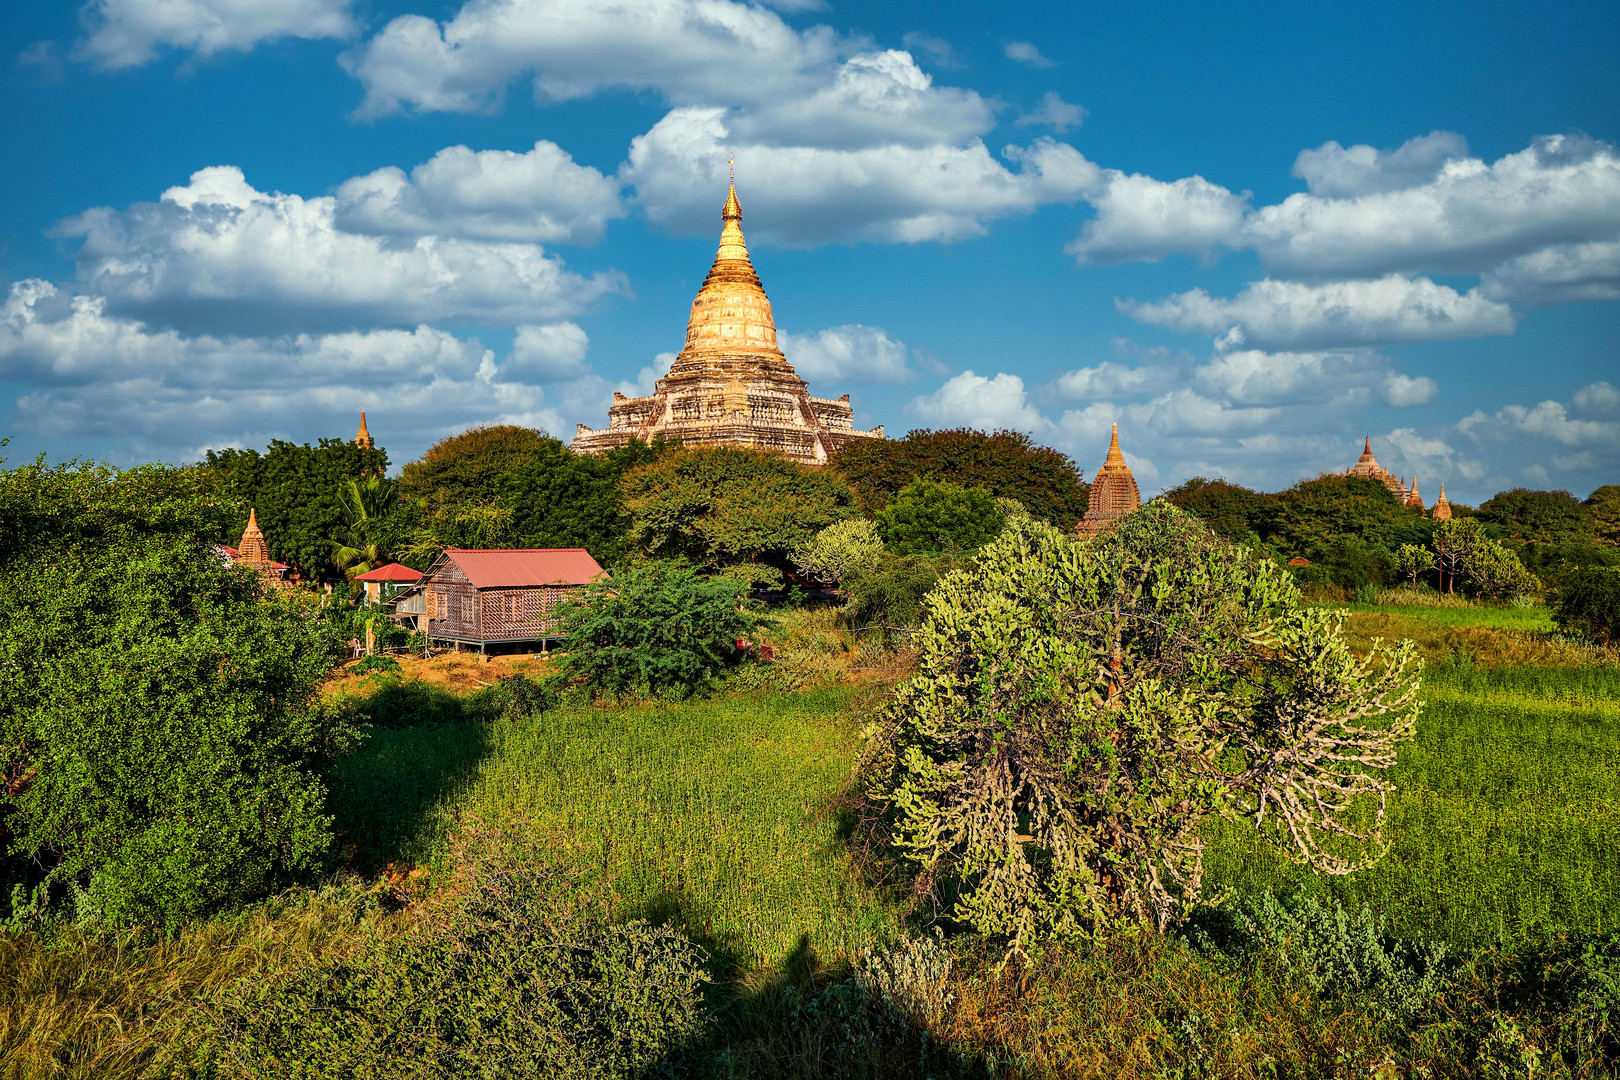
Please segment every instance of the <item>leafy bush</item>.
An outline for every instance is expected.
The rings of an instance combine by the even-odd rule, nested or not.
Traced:
[[[1580,570],[1568,576],[1556,593],[1553,604],[1554,620],[1564,629],[1581,633],[1605,645],[1620,639],[1620,570],[1593,567]]]
[[[637,1077],[697,1033],[703,1020],[700,987],[706,980],[704,951],[679,934],[638,921],[615,925],[571,896],[579,883],[551,868],[509,858],[503,863],[485,860],[465,875],[462,897],[449,911],[392,940],[376,940],[355,960],[304,970],[279,979],[244,981],[214,1009],[220,1032],[213,1054],[222,1074],[257,1080],[375,1077],[431,1079],[540,1076],[588,1080]]]
[[[1206,951],[1215,949],[1247,963],[1275,963],[1317,994],[1371,996],[1381,1008],[1405,1020],[1417,1015],[1447,985],[1444,963],[1449,951],[1446,944],[1395,940],[1387,933],[1385,921],[1366,905],[1350,915],[1337,900],[1322,901],[1308,896],[1286,903],[1268,892],[1256,898],[1243,898],[1229,908],[1205,914],[1206,925],[1192,927],[1188,937]],[[1221,923],[1212,935],[1208,923]]]
[[[1539,590],[1541,584],[1536,577],[1526,570],[1515,553],[1497,542],[1489,541],[1475,545],[1461,561],[1461,569],[1475,593],[1491,597],[1525,595]]]
[[[917,635],[920,673],[897,689],[869,750],[865,786],[884,838],[918,871],[917,888],[936,892],[957,920],[1023,948],[1035,938],[1082,936],[1123,921],[1163,929],[1202,888],[1201,820],[1211,813],[1246,818],[1282,849],[1321,872],[1347,874],[1380,854],[1383,801],[1392,785],[1374,775],[1394,764],[1396,744],[1414,734],[1418,665],[1409,642],[1358,658],[1341,633],[1340,613],[1308,608],[1284,571],[1220,540],[1188,514],[1156,501],[1087,543],[1040,525],[1015,522],[966,570],[945,577],[930,595],[928,615]]]
[[[874,522],[869,519],[857,517],[834,523],[819,531],[813,538],[794,553],[794,561],[802,572],[815,579],[837,585],[850,576],[873,572],[880,567],[886,557],[883,541]]]
[[[924,600],[943,575],[955,568],[956,560],[951,555],[927,556],[909,555],[889,558],[873,570],[848,575],[842,584],[849,598],[845,611],[849,623],[856,628],[876,628],[886,632],[911,630],[921,622],[924,612]]]
[[[867,948],[862,950],[858,959],[856,981],[867,994],[888,1004],[920,1026],[937,1028],[942,1025],[955,996],[949,982],[954,958],[943,942],[942,933],[936,929],[935,935],[906,940],[888,949]]]
[[[743,587],[731,580],[705,578],[694,569],[671,563],[648,563],[586,588],[580,599],[559,609],[558,633],[567,640],[559,671],[564,678],[581,678],[592,692],[618,696],[637,693],[689,696],[712,685],[723,670],[743,658],[735,643],[759,629],[763,620],[742,606]]]
[[[0,769],[0,816],[6,821],[4,878],[14,880],[33,873],[76,888],[81,912],[114,921],[174,924],[201,912],[262,893],[279,880],[318,870],[331,842],[322,771],[345,742],[340,714],[314,708],[315,690],[336,661],[336,642],[311,605],[283,594],[266,595],[252,571],[228,568],[204,538],[231,506],[217,501],[210,471],[147,467],[126,471],[77,465],[49,468],[40,464],[0,473]]]
[[[1007,519],[993,496],[983,488],[969,488],[920,478],[905,486],[876,516],[876,525],[886,547],[898,555],[911,555],[973,551],[1001,531]]]
[[[359,676],[370,675],[392,676],[397,677],[402,674],[402,669],[397,659],[386,655],[374,654],[364,656],[349,669],[350,674]]]

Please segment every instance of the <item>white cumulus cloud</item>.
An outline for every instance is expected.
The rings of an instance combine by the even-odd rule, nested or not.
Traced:
[[[993,157],[977,138],[960,147],[941,143],[921,147],[892,144],[856,149],[738,144],[731,139],[726,111],[718,108],[674,109],[649,132],[634,139],[622,176],[637,187],[637,200],[652,221],[673,229],[713,231],[726,179],[726,149],[735,149],[739,165],[739,195],[744,208],[744,231],[750,236],[803,245],[858,239],[904,242],[946,241],[983,233],[985,221],[1012,213],[1028,213],[1044,202],[1072,200],[1095,176],[1097,170],[1071,147],[1045,138],[1008,156],[1021,167],[1015,173]]]
[[[59,235],[84,238],[76,258],[81,285],[109,300],[110,308],[188,329],[243,333],[411,324],[454,318],[482,318],[509,323],[573,316],[606,293],[624,288],[621,276],[609,272],[583,278],[535,245],[421,236],[399,244],[338,229],[335,199],[256,191],[236,167],[220,166],[197,171],[188,185],[166,190],[158,203],[91,210],[58,226]]]
[[[290,37],[311,39],[348,37],[356,28],[350,12],[353,0],[93,0],[84,9],[83,17],[88,33],[79,46],[79,54],[108,70],[137,66],[153,59],[161,46],[171,46],[207,56],[226,50],[246,51],[261,41]]]
[[[1552,246],[1505,262],[1486,273],[1482,280],[1481,291],[1489,297],[1529,306],[1585,301],[1620,300],[1620,240]]]
[[[1331,282],[1318,285],[1269,279],[1253,283],[1232,299],[1213,297],[1200,288],[1174,295],[1156,303],[1118,302],[1119,309],[1135,319],[1181,331],[1220,335],[1226,346],[1244,344],[1264,349],[1325,348],[1459,338],[1513,333],[1518,319],[1508,305],[1485,298],[1476,288],[1464,294],[1426,279],[1391,275],[1380,279]]]
[[[1042,54],[1037,46],[1029,42],[1015,41],[1007,44],[1004,48],[1004,54],[1007,58],[1024,65],[1036,68],[1050,68],[1056,66],[1056,62],[1051,60]]]
[[[619,181],[576,162],[556,144],[541,139],[527,152],[488,150],[475,152],[465,146],[448,147],[407,173],[393,165],[344,182],[336,192],[335,226],[350,232],[411,236],[435,235],[484,240],[588,243],[600,238],[607,220],[625,216]]]
[[[779,347],[801,377],[811,382],[823,384],[818,392],[826,392],[835,383],[905,383],[917,376],[907,365],[908,350],[904,344],[891,338],[882,328],[851,324],[800,335],[783,332],[778,334]]]
[[[1144,175],[1105,170],[1096,186],[1084,196],[1096,208],[1096,217],[1083,226],[1078,236],[1064,249],[1082,262],[1107,265],[1130,261],[1156,261],[1174,252],[1210,253],[1217,245],[1234,245],[1248,207],[1249,193],[1236,194],[1197,175],[1167,183]]]
[[[1292,175],[1305,180],[1312,195],[1330,198],[1343,198],[1379,192],[1403,190],[1432,182],[1449,161],[1467,158],[1466,139],[1454,133],[1437,131],[1411,139],[1395,150],[1379,150],[1364,144],[1345,148],[1333,140],[1316,149],[1301,151],[1296,160]]]
[[[1062,397],[1071,400],[1108,399],[1154,392],[1167,388],[1176,378],[1175,370],[1167,367],[1149,364],[1132,367],[1113,361],[1105,361],[1099,364],[1061,373],[1053,382],[1053,388]]]
[[[1009,429],[1032,433],[1043,430],[1049,424],[1029,400],[1022,378],[1002,371],[989,379],[966,370],[948,380],[933,394],[916,397],[907,409],[924,421],[942,427],[964,426],[986,430]]]
[[[1386,403],[1394,407],[1408,407],[1429,404],[1438,392],[1438,383],[1432,378],[1425,376],[1410,376],[1400,373],[1392,372],[1385,376],[1382,385],[1383,396]]]
[[[1046,126],[1061,134],[1081,125],[1088,112],[1081,106],[1065,102],[1056,92],[1048,92],[1043,97],[1040,104],[1031,112],[1019,116],[1015,122],[1016,126]]]

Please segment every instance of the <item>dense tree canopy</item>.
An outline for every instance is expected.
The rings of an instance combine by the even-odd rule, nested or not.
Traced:
[[[847,479],[856,492],[863,510],[871,514],[885,505],[907,485],[919,477],[989,491],[993,496],[1016,498],[1029,513],[1064,529],[1071,529],[1086,510],[1089,489],[1071,458],[1054,449],[1037,445],[1024,433],[1002,430],[989,434],[971,428],[944,430],[913,430],[900,440],[851,440],[831,456],[831,464]]]
[[[1241,542],[1250,536],[1265,533],[1275,498],[1220,479],[1193,477],[1165,493],[1164,497],[1175,506],[1197,516],[1217,534],[1227,539]]]
[[[603,565],[618,565],[632,549],[620,482],[627,471],[654,460],[671,446],[660,438],[649,444],[636,440],[600,455],[575,454],[554,440],[501,480],[502,502],[512,508],[511,530],[520,547],[585,547]]]
[[[235,545],[248,520],[248,510],[254,508],[273,557],[294,567],[305,579],[336,577],[332,542],[349,524],[340,493],[349,481],[385,473],[388,462],[384,449],[366,449],[344,439],[322,438],[316,446],[275,440],[264,452],[247,448],[207,452],[206,465],[224,478],[224,492],[242,507],[212,538]]]
[[[473,428],[435,443],[420,458],[405,465],[400,474],[400,495],[403,500],[417,502],[429,499],[457,504],[485,502],[495,497],[504,478],[522,469],[533,456],[562,444],[543,431],[514,425],[493,425]]]
[[[982,488],[967,488],[919,477],[906,486],[876,514],[876,524],[886,547],[896,554],[909,555],[972,551],[999,533],[1006,520],[994,497]]]
[[[802,465],[771,451],[730,448],[675,449],[628,471],[621,482],[634,540],[653,557],[686,559],[699,566],[756,575],[753,580],[768,581],[792,566],[791,553],[802,549],[823,527],[855,515],[854,496],[845,481],[831,470]]]
[[[1349,539],[1391,550],[1403,543],[1425,543],[1433,526],[1428,518],[1414,509],[1403,506],[1383,484],[1373,479],[1330,474],[1303,481],[1278,494],[1264,536],[1289,555],[1308,555],[1326,541]]]
[[[1609,484],[1597,488],[1583,503],[1591,520],[1597,539],[1604,544],[1620,545],[1620,484]]]
[[[1567,491],[1545,491],[1517,488],[1494,495],[1479,507],[1477,516],[1494,529],[1492,533],[1507,539],[1543,544],[1591,542],[1594,538],[1592,521],[1586,508]]]
[[[36,465],[0,473],[0,789],[0,818],[6,823],[0,885],[25,884],[35,876],[81,889],[80,911],[120,922],[173,923],[221,904],[258,895],[285,876],[317,870],[332,840],[321,774],[337,731],[312,705],[316,688],[336,659],[336,641],[311,605],[284,594],[266,596],[251,570],[227,567],[208,541],[237,513],[213,470],[148,466],[121,473],[105,467]]]

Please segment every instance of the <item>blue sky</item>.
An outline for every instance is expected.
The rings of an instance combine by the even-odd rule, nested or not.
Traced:
[[[352,434],[360,408],[397,463],[475,422],[525,422],[569,439],[577,422],[600,426],[613,391],[645,392],[683,340],[688,307],[714,253],[728,152],[736,153],[744,226],[789,356],[819,395],[851,394],[862,425],[1019,427],[1095,470],[1114,421],[1145,493],[1202,473],[1269,489],[1353,462],[1367,433],[1385,466],[1464,502],[1516,485],[1588,491],[1620,480],[1620,14],[1617,5],[1182,4],[1026,6],[630,0],[612,6],[575,0],[96,0],[7,5],[0,15],[0,139],[9,161],[0,178],[0,426],[9,455],[184,461],[212,447]]]

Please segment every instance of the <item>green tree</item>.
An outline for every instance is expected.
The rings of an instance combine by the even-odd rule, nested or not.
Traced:
[[[1436,527],[1432,535],[1432,542],[1437,558],[1438,591],[1455,592],[1458,580],[1464,576],[1466,563],[1477,546],[1488,542],[1482,522],[1476,517],[1452,518]]]
[[[400,476],[400,498],[419,504],[427,502],[461,505],[478,505],[496,498],[505,479],[523,468],[536,456],[562,444],[545,432],[514,425],[492,425],[473,428],[435,443],[420,458],[405,465]]]
[[[1534,575],[1526,570],[1515,553],[1500,543],[1493,541],[1485,541],[1474,546],[1461,562],[1461,572],[1475,592],[1492,598],[1505,595],[1524,595],[1540,590],[1540,583]]]
[[[393,538],[389,534],[390,519],[396,506],[397,487],[395,482],[374,474],[361,479],[350,478],[340,487],[339,498],[344,514],[343,528],[331,539],[333,564],[350,578],[384,565],[389,561]]]
[[[716,571],[736,571],[763,581],[791,566],[791,553],[802,549],[821,528],[855,515],[854,496],[843,480],[828,469],[801,465],[771,451],[722,448],[675,449],[628,471],[620,481],[634,541],[651,557],[683,559]]]
[[[274,440],[263,453],[250,449],[207,452],[205,465],[223,478],[225,492],[243,507],[212,539],[235,545],[248,521],[248,510],[254,508],[273,557],[294,567],[305,579],[333,576],[331,540],[346,526],[345,512],[339,493],[347,481],[385,475],[388,462],[385,450],[362,448],[344,439],[322,438],[316,446]]]
[[[1396,746],[1415,732],[1419,666],[1409,642],[1358,656],[1342,634],[1341,613],[1307,607],[1284,570],[1216,537],[1189,515],[1157,500],[1088,543],[1042,525],[1014,524],[969,567],[940,581],[918,635],[919,673],[896,690],[866,764],[866,789],[893,844],[959,921],[1025,949],[1037,939],[1081,937],[1122,921],[1162,929],[1200,895],[1204,820],[1213,814],[1249,820],[1266,837],[1322,873],[1348,873],[1378,857],[1383,801],[1392,785],[1378,775],[1395,763]]]
[[[1433,570],[1436,565],[1436,555],[1427,548],[1419,545],[1403,544],[1395,551],[1395,568],[1400,575],[1406,578],[1413,587],[1417,585],[1419,576]]]
[[[1164,498],[1175,506],[1197,516],[1218,535],[1235,542],[1244,542],[1251,535],[1257,536],[1264,533],[1275,497],[1218,479],[1194,477],[1165,493]]]
[[[1620,485],[1611,484],[1598,487],[1583,503],[1592,523],[1596,537],[1602,543],[1609,545],[1620,545]]]
[[[588,585],[579,599],[561,609],[557,630],[567,643],[560,670],[564,678],[580,678],[596,694],[618,696],[639,693],[685,697],[711,687],[723,670],[744,658],[735,641],[749,637],[762,624],[759,617],[742,606],[742,585],[726,578],[705,578],[692,567],[656,562],[630,568],[609,581]]]
[[[866,514],[876,513],[912,481],[923,478],[989,491],[993,496],[1015,498],[1033,515],[1064,529],[1071,529],[1086,510],[1089,489],[1071,458],[1054,449],[1035,445],[1024,433],[1002,430],[989,434],[971,428],[944,430],[913,430],[900,440],[851,440],[833,454],[830,463],[851,483]]]
[[[1568,575],[1556,591],[1552,605],[1555,619],[1562,628],[1584,634],[1606,646],[1620,640],[1620,569],[1589,567]]]
[[[1007,519],[993,496],[983,488],[964,488],[957,485],[920,478],[907,485],[876,514],[876,524],[886,547],[900,555],[973,551],[1001,531]]]
[[[146,466],[126,471],[73,463],[50,468],[42,462],[0,473],[0,769],[0,820],[4,820],[2,875],[15,885],[43,873],[45,883],[77,888],[81,911],[122,923],[172,924],[221,905],[260,895],[279,881],[319,869],[332,841],[322,776],[342,730],[314,706],[316,689],[336,660],[336,642],[311,606],[288,593],[265,595],[258,578],[246,568],[227,568],[209,540],[238,512],[213,469]]]
[[[634,550],[620,482],[629,470],[652,461],[676,445],[659,438],[649,444],[638,439],[600,455],[575,454],[555,439],[499,482],[503,501],[513,509],[512,529],[519,544],[526,547],[584,547],[604,566],[617,566]]]
[[[1379,480],[1330,474],[1300,482],[1276,496],[1274,511],[1266,523],[1263,537],[1288,555],[1306,555],[1323,542],[1349,538],[1391,551],[1402,543],[1426,543],[1433,524],[1420,513],[1401,504]]]
[[[1492,534],[1532,543],[1590,543],[1594,538],[1593,524],[1586,508],[1567,491],[1542,491],[1519,488],[1494,495],[1479,507],[1478,517],[1499,531]]]

